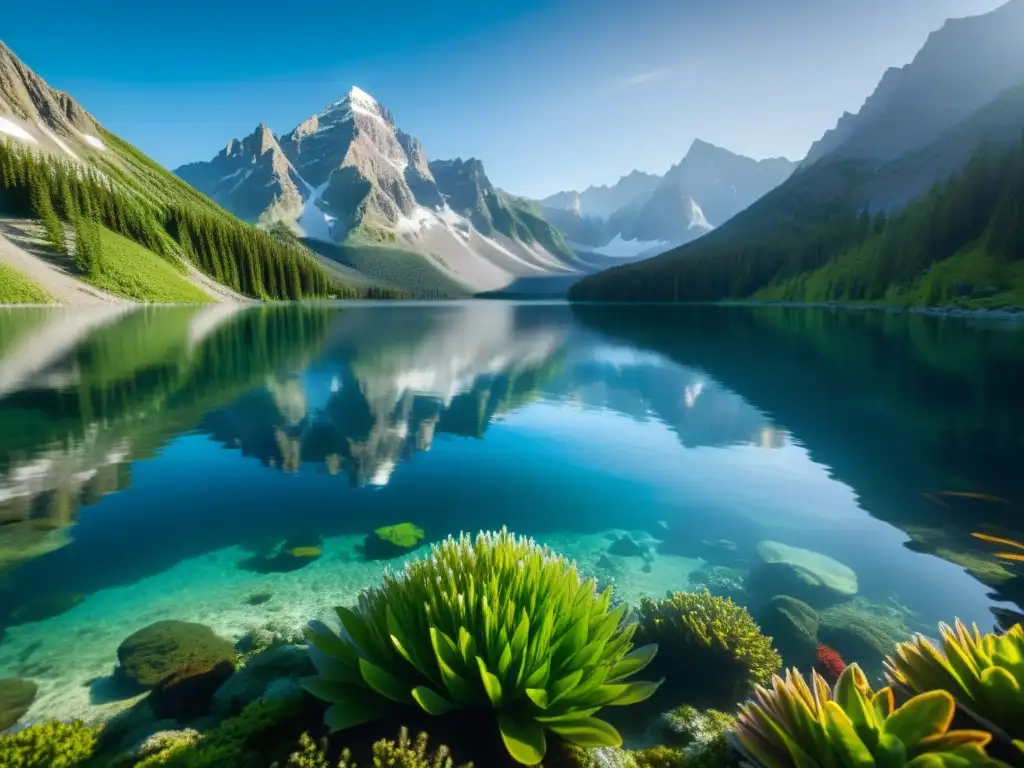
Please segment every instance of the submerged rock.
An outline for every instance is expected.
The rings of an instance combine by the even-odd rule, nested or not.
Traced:
[[[85,596],[78,594],[65,594],[41,598],[22,605],[11,612],[8,622],[9,626],[41,621],[63,614],[81,602]]]
[[[190,720],[206,716],[210,713],[211,701],[216,690],[232,676],[235,670],[233,661],[220,661],[214,664],[196,664],[187,666],[173,673],[159,682],[150,693],[150,704],[157,718],[170,718],[180,720]]]
[[[134,633],[123,641],[117,649],[119,664],[118,673],[141,688],[151,688],[168,676],[187,668],[205,666],[208,670],[223,661],[235,665],[235,654],[233,644],[217,635],[206,625],[174,620],[162,620],[154,623]]]
[[[690,573],[688,578],[691,591],[699,591],[705,589],[714,595],[731,599],[739,604],[744,604],[746,600],[746,592],[744,587],[745,571],[727,566],[706,564],[700,568]]]
[[[38,691],[37,685],[33,681],[20,678],[5,678],[0,680],[0,732],[16,724],[26,713],[34,701]]]
[[[249,703],[264,698],[277,700],[288,697],[286,685],[293,684],[292,691],[299,692],[297,679],[315,673],[305,646],[289,644],[279,644],[254,655],[212,695],[212,713],[220,718],[238,713]]]
[[[819,615],[810,605],[787,595],[776,595],[757,615],[757,621],[764,633],[772,638],[773,646],[780,652],[787,666],[806,667],[814,663],[818,641]]]
[[[755,601],[763,604],[776,595],[788,595],[799,599],[816,608],[823,608],[852,597],[858,593],[858,581],[855,572],[847,566],[832,558],[817,552],[772,541],[762,541],[757,546],[757,553],[760,561],[751,571],[747,580],[747,589]]]
[[[846,663],[857,662],[869,675],[882,676],[882,663],[886,655],[892,653],[896,644],[909,638],[910,633],[904,622],[888,611],[873,606],[865,601],[858,600],[852,603],[836,606],[823,612],[820,617],[819,640],[839,654]]]
[[[581,748],[561,741],[552,740],[543,761],[544,768],[639,768],[636,760],[630,753],[618,747]]]
[[[623,557],[643,557],[649,552],[648,547],[637,542],[628,534],[624,534],[612,542],[608,548],[608,554]]]
[[[149,757],[153,757],[160,754],[198,743],[201,737],[199,732],[190,728],[178,730],[160,730],[146,737],[130,748],[123,757],[138,760]]]

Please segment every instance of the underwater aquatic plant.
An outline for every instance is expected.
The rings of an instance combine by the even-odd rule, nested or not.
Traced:
[[[923,768],[934,766],[1000,766],[983,749],[993,737],[984,731],[948,730],[955,711],[955,701],[946,691],[932,691],[915,696],[897,709],[890,687],[873,692],[858,664],[848,666],[831,691],[822,677],[813,671],[810,687],[796,669],[787,671],[785,680],[775,675],[771,691],[758,685],[754,700],[742,706],[734,736],[747,756],[766,768],[869,766],[877,765],[894,768],[905,765]]]
[[[824,644],[818,644],[816,651],[816,659],[815,670],[819,672],[828,682],[835,683],[844,671],[847,665],[836,651]]]
[[[604,705],[628,705],[650,697],[658,683],[624,681],[647,665],[656,653],[654,645],[631,650],[635,624],[621,626],[625,605],[612,610],[610,589],[598,595],[595,580],[581,580],[574,565],[548,548],[503,531],[482,533],[473,540],[466,534],[434,545],[429,557],[408,562],[402,572],[386,572],[382,585],[361,593],[357,609],[336,608],[345,636],[314,620],[307,630],[310,656],[320,675],[303,680],[307,691],[331,704],[324,719],[333,732],[373,719],[396,705],[417,706],[432,716],[459,709],[490,709],[496,712],[499,730],[510,755],[521,764],[537,764],[546,753],[546,730],[582,747],[622,744],[616,729],[593,715]]]
[[[416,546],[425,535],[424,530],[412,523],[406,522],[388,526],[384,526],[375,530],[374,533],[382,540],[403,548],[411,548]]]
[[[34,725],[12,734],[0,736],[0,765],[4,768],[70,768],[83,762],[93,755],[99,730],[76,720],[70,723],[47,721]]]
[[[302,710],[298,700],[282,700],[253,701],[239,714],[225,720],[198,739],[189,734],[184,734],[179,738],[163,746],[161,750],[138,763],[134,768],[249,768],[259,764],[267,748],[279,740],[282,732],[290,731]]]
[[[449,748],[443,744],[435,751],[428,753],[428,737],[426,733],[420,733],[414,742],[410,739],[407,729],[402,727],[398,740],[382,740],[375,743],[373,747],[374,768],[454,768]],[[338,768],[358,768],[354,763],[350,764],[343,759]],[[473,763],[468,763],[459,768],[473,768]]]
[[[688,765],[686,756],[681,749],[665,745],[657,745],[628,753],[638,768],[683,768]]]
[[[885,660],[886,673],[890,680],[907,686],[917,692],[936,689],[947,691],[974,714],[984,718],[1014,736],[1024,736],[1024,625],[1015,625],[1003,634],[981,634],[976,625],[970,630],[957,619],[954,627],[940,623],[941,651],[920,634],[912,641],[897,645],[895,654]]]
[[[680,592],[661,600],[642,599],[639,610],[638,642],[657,643],[659,648],[658,668],[665,672],[669,684],[676,688],[684,688],[710,701],[730,706],[746,695],[752,684],[766,683],[783,662],[768,636],[763,635],[747,609],[734,603],[731,599],[714,596],[706,591],[695,593]]]

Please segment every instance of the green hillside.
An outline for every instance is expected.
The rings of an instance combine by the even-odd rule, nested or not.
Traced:
[[[217,281],[245,295],[258,299],[283,300],[334,296],[353,297],[360,295],[362,290],[330,277],[305,249],[280,241],[263,231],[240,221],[128,144],[108,132],[102,132],[107,151],[89,152],[89,165],[76,164],[65,158],[36,153],[9,141],[0,141],[0,215],[42,219],[57,250],[63,250],[58,233],[61,220],[69,227],[78,218],[89,220],[155,254],[181,273],[185,259]],[[112,249],[109,259],[100,257],[97,261],[111,267],[133,257],[121,244],[106,238],[98,247]],[[90,275],[94,284],[119,280],[116,275]]]
[[[53,303],[53,298],[46,293],[43,289],[22,273],[0,262],[0,304],[44,304]]]
[[[507,211],[506,229],[498,229],[527,243],[537,242],[553,255],[570,262],[576,259],[560,231],[553,227],[544,217],[538,205],[532,201],[498,191],[500,202],[504,204],[497,213],[492,205],[492,214],[495,218],[496,226],[502,213]]]
[[[991,307],[1024,304],[1024,140],[1010,151],[979,150],[967,166],[893,217],[856,210],[847,192],[830,201],[797,204],[783,195],[770,194],[753,206],[745,222],[749,232],[722,229],[689,247],[646,261],[610,270],[580,282],[569,293],[573,300],[648,301],[699,301],[752,298],[761,300],[862,302],[920,306],[957,305]],[[851,166],[833,165],[816,171],[839,180],[854,180],[861,171]],[[764,235],[753,225],[760,218],[775,221]]]
[[[347,270],[354,270],[372,280],[376,285],[400,291],[408,297],[421,298],[463,298],[469,295],[468,289],[431,265],[425,255],[397,247],[364,243],[351,239],[347,242],[339,245],[309,240],[302,241],[321,256],[326,269],[333,272],[332,265],[342,274]]]
[[[1024,243],[1021,239],[1024,165],[1020,126],[1024,125],[1024,88],[1011,89],[924,150],[879,168],[863,161],[820,162],[801,171],[720,228],[687,245],[651,259],[617,267],[585,279],[572,287],[569,298],[579,301],[708,301],[740,299],[815,302],[858,302],[904,306],[957,305],[975,307],[1024,306]],[[878,209],[898,210],[890,216]]]

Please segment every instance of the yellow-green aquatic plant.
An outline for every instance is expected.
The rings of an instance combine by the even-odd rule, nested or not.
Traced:
[[[598,594],[595,580],[581,580],[574,565],[550,549],[505,531],[482,533],[475,540],[464,534],[433,546],[429,557],[408,562],[403,571],[386,573],[381,586],[362,592],[356,609],[336,608],[343,630],[342,636],[320,622],[311,622],[307,631],[310,655],[319,675],[303,680],[307,691],[331,704],[324,719],[333,732],[376,718],[395,705],[417,706],[432,716],[463,709],[493,709],[506,747],[514,759],[523,764],[538,764],[546,752],[546,730],[582,747],[621,745],[621,737],[612,726],[594,716],[603,705],[628,705],[650,697],[658,683],[624,681],[650,663],[657,649],[652,646],[631,650],[635,625],[621,625],[625,605],[612,610],[610,589]]]
[[[77,720],[70,723],[48,721],[34,725],[12,734],[0,736],[0,765],[4,768],[71,768],[89,759],[93,754],[99,732],[98,728],[88,726]]]
[[[747,755],[765,768],[891,768],[964,768],[1002,765],[986,755],[984,748],[992,738],[986,731],[948,730],[955,711],[955,701],[947,692],[938,690],[919,694],[896,709],[891,688],[872,691],[862,671],[855,663],[847,667],[831,691],[822,677],[813,671],[810,687],[796,669],[787,671],[785,680],[775,675],[771,691],[758,685],[754,700],[743,705],[734,734]]]
[[[414,742],[410,739],[407,729],[402,727],[397,741],[387,739],[376,742],[373,746],[373,768],[455,768],[448,746],[442,745],[432,752],[428,752],[428,737],[426,733],[420,733]],[[305,733],[300,738],[298,751],[292,754],[285,768],[334,768],[326,756],[327,748],[327,741],[325,737],[319,744]],[[351,752],[345,748],[336,764],[337,768],[358,768],[357,764],[351,761]],[[473,768],[473,763],[468,763],[458,768]]]
[[[900,683],[918,692],[936,689],[947,691],[973,714],[984,718],[1013,736],[1024,736],[1024,626],[1017,624],[1004,634],[981,634],[976,625],[970,630],[958,619],[953,627],[940,623],[941,651],[920,634],[913,641],[899,644],[894,655],[885,660],[886,671],[890,681]]]
[[[399,547],[410,548],[417,546],[419,542],[425,535],[424,530],[412,523],[405,522],[375,529],[374,533],[382,540]]]
[[[714,596],[705,590],[697,593],[680,592],[661,600],[642,599],[639,608],[639,625],[637,635],[639,641],[657,643],[660,648],[658,666],[665,671],[669,686],[697,690],[706,698],[730,705],[748,694],[753,684],[766,684],[782,664],[781,657],[745,608],[734,603],[731,599]]]

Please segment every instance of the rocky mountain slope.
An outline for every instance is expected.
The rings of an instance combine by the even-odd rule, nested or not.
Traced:
[[[913,60],[904,66],[890,68],[884,74],[875,90],[856,114],[844,113],[837,125],[812,146],[801,167],[806,168],[825,157],[867,159],[885,162],[924,148],[954,126],[993,100],[1003,91],[1024,80],[1024,56],[1021,41],[1024,30],[1024,0],[1011,0],[992,12],[974,17],[948,20],[942,28],[932,33]]]
[[[540,201],[544,217],[565,233],[568,240],[578,249],[618,257],[650,255],[693,240],[725,222],[788,178],[797,164],[782,158],[757,161],[734,153],[698,139],[694,141],[686,155],[662,177],[634,172],[611,187],[592,187],[582,192],[561,192]]]
[[[4,43],[0,40],[0,139],[7,137],[54,152],[79,159],[90,151],[102,151],[105,147],[100,137],[102,130],[93,117],[87,112],[68,94],[52,88],[13,53]]]
[[[279,137],[261,125],[251,137],[230,143],[211,161],[188,164],[175,170],[179,176],[245,220],[264,225],[282,222],[324,254],[338,254],[338,246],[386,247],[417,253],[422,263],[470,291],[497,289],[523,276],[574,273],[573,254],[559,234],[532,207],[494,189],[478,160],[430,162],[419,140],[399,129],[391,113],[366,92],[354,87],[345,96]]]

